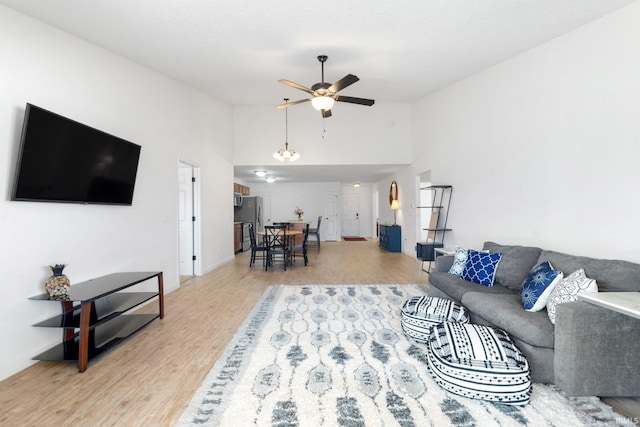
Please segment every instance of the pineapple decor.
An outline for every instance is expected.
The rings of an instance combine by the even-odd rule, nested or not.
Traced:
[[[56,264],[53,266],[49,266],[53,274],[47,280],[45,284],[45,288],[51,299],[60,300],[68,300],[68,293],[70,286],[70,281],[67,276],[62,273],[67,264]]]

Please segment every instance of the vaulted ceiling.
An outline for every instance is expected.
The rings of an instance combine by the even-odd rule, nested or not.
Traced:
[[[277,105],[285,96],[294,100],[307,97],[305,93],[278,83],[277,79],[287,79],[309,87],[322,79],[316,55],[325,54],[330,57],[325,65],[325,81],[334,82],[350,72],[361,80],[344,90],[344,95],[376,99],[376,103],[413,102],[437,90],[577,28],[636,0],[412,0],[405,1],[365,0],[304,2],[289,0],[260,1],[254,0],[0,0],[2,4],[189,85],[233,105]]]
[[[410,102],[423,97],[434,91],[574,29],[635,0],[410,0],[406,1],[366,0],[301,2],[292,0],[259,1],[249,0],[0,0],[0,3],[211,94],[218,99],[237,105],[280,104],[284,96],[304,98],[305,93],[276,83],[278,79],[287,79],[309,86],[320,81],[320,66],[315,56],[322,54],[330,56],[325,68],[326,81],[335,81],[351,72],[362,80],[345,90],[345,95],[370,97],[379,102]]]

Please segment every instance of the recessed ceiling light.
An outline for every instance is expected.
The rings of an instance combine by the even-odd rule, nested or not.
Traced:
[[[354,182],[356,183],[353,183],[353,187],[357,187],[356,188],[361,186],[362,185],[358,182]]]
[[[267,171],[262,170],[258,170],[253,172],[259,177],[265,177],[267,173]]]
[[[271,183],[275,182],[276,178],[274,177],[268,177],[264,179],[269,183]]]

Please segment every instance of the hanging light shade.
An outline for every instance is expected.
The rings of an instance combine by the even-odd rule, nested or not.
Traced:
[[[285,148],[279,150],[275,153],[273,155],[274,158],[280,161],[284,161],[286,160],[290,161],[294,161],[298,159],[300,156],[300,154],[296,152],[292,149],[290,149],[287,142],[285,142]]]
[[[280,161],[293,161],[297,160],[300,156],[300,154],[289,148],[288,141],[288,109],[289,108],[285,107],[285,148],[279,150],[273,154],[274,158]],[[286,104],[290,98],[284,98]]]
[[[333,106],[335,102],[335,101],[332,97],[326,96],[317,96],[319,97],[315,97],[311,100],[312,104],[312,105],[315,109],[320,111],[325,110],[330,110]]]

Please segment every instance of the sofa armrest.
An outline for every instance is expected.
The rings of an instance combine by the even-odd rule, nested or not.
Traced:
[[[441,272],[448,272],[453,264],[454,259],[454,255],[442,255],[435,258],[435,267],[436,271]]]
[[[582,301],[560,304],[556,308],[556,321],[554,335],[554,373],[556,385],[571,396],[640,396],[640,390],[640,326],[640,320],[623,314]]]

